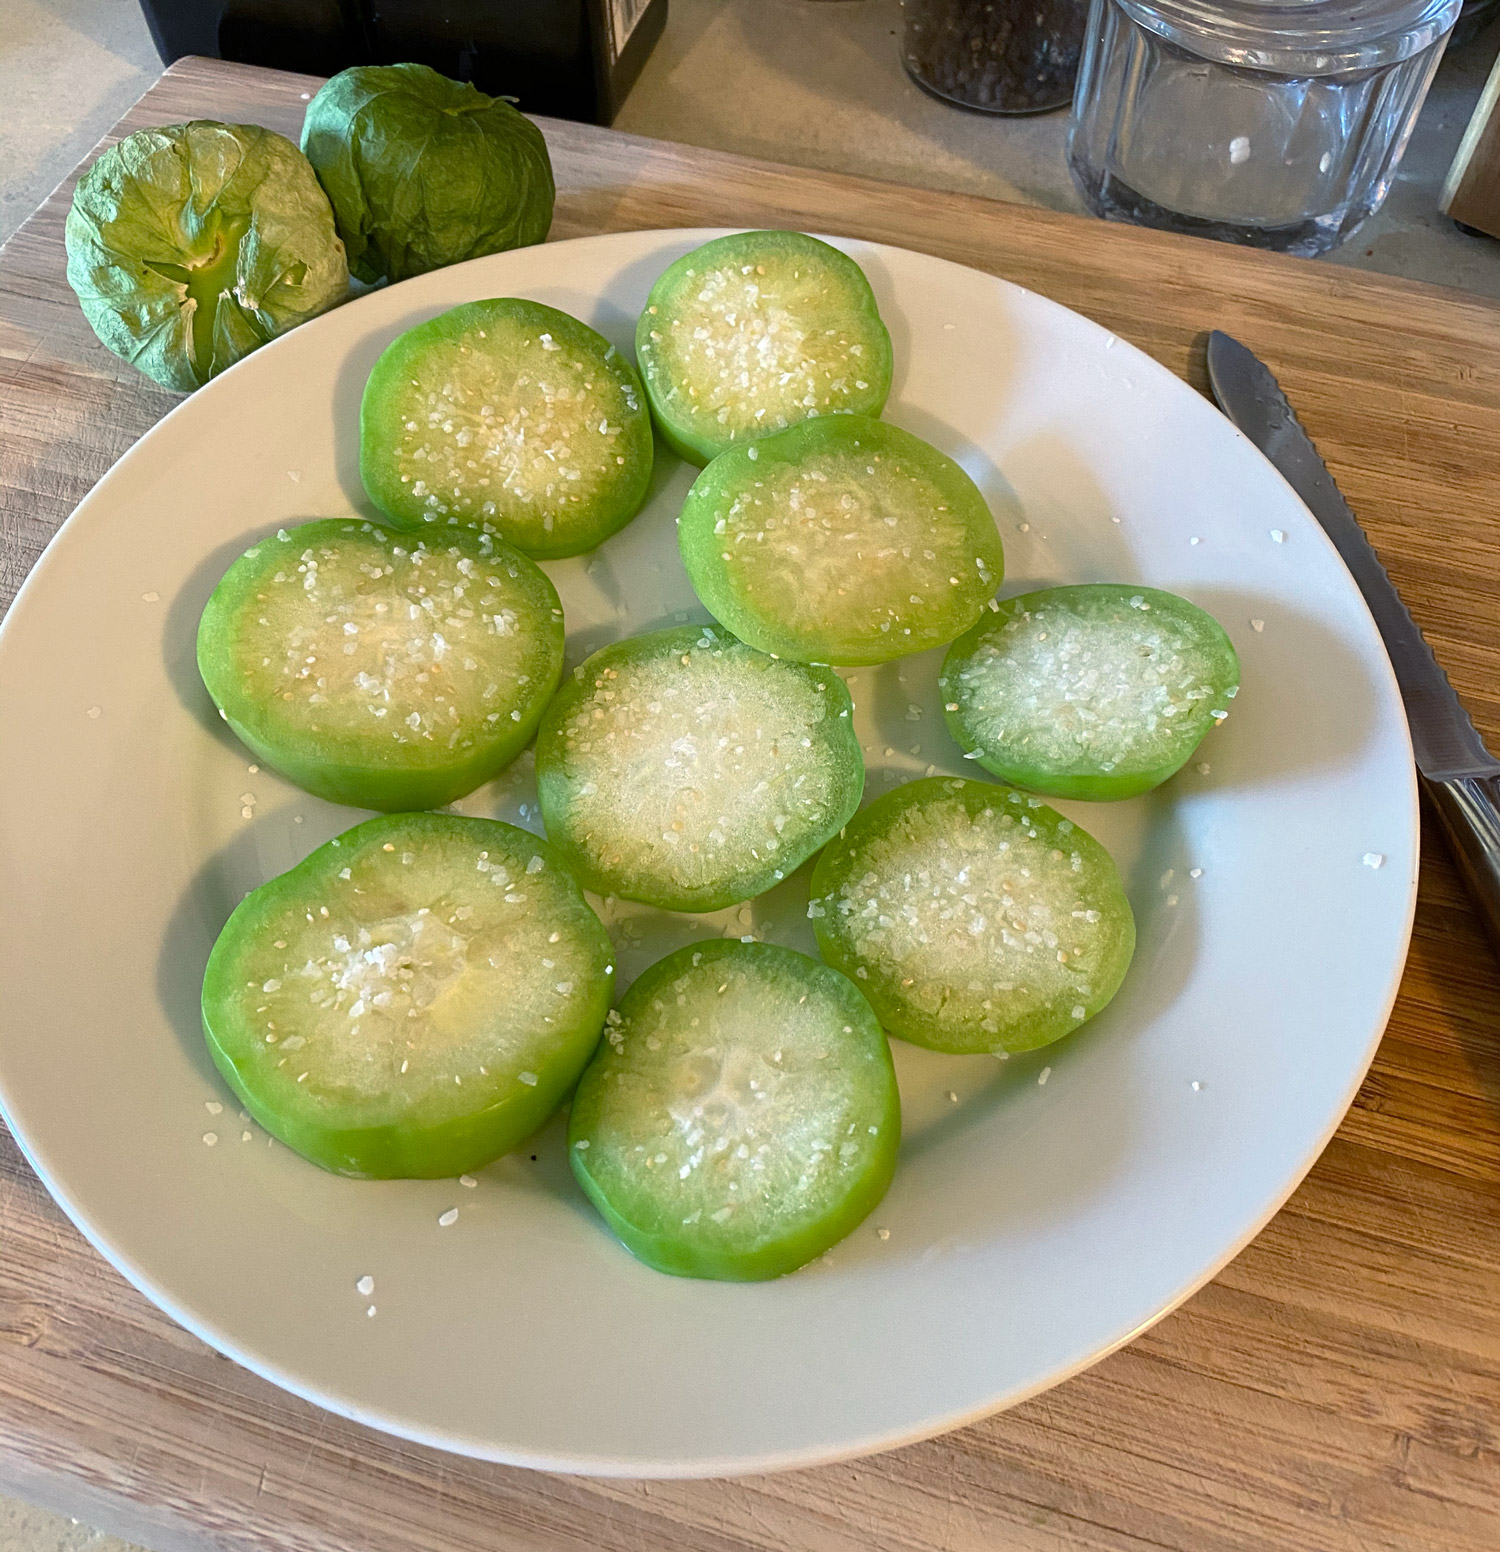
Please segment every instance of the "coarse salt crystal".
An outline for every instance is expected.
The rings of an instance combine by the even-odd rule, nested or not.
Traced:
[[[1253,630],[1257,633],[1262,633],[1266,624],[1263,618],[1251,618],[1249,622]]]
[[[203,1134],[202,1139],[203,1143],[207,1146],[212,1147],[216,1145],[218,1141],[218,1135],[214,1132],[210,1131]]]
[[[450,1208],[441,1214],[438,1219],[439,1226],[448,1227],[453,1225],[458,1220],[458,1212],[457,1208]]]
[[[370,1274],[365,1274],[358,1279],[355,1286],[357,1291],[363,1296],[368,1298],[375,1290],[375,1279]]]
[[[1047,1082],[1050,1076],[1052,1069],[1048,1066],[1042,1069],[1037,1081],[1039,1086],[1044,1086]]]
[[[95,720],[99,718],[102,713],[102,709],[96,705],[87,709],[87,715],[90,719]]]
[[[1364,865],[1372,869],[1378,869],[1384,865],[1386,858],[1384,854],[1373,852],[1366,852],[1362,859]]]
[[[222,1103],[210,1100],[205,1102],[205,1110],[211,1115],[218,1115],[222,1113],[223,1109]]]
[[[476,1188],[478,1184],[477,1178],[469,1174],[464,1174],[459,1177],[459,1183],[466,1188]]]

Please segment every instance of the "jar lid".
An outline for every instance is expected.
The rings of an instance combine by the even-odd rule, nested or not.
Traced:
[[[1122,10],[1143,28],[1200,57],[1220,63],[1296,76],[1325,75],[1389,65],[1414,56],[1446,36],[1456,21],[1463,0],[1115,0]]]

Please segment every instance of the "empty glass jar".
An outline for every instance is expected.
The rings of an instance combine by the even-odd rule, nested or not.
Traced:
[[[1094,213],[1111,218],[1302,255],[1319,254],[1337,245],[1383,202],[1462,0],[1094,0],[1075,97],[1069,156],[1072,175]]]

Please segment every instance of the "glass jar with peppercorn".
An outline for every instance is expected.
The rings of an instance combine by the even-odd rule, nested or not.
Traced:
[[[1070,103],[1089,10],[1088,0],[903,0],[905,27],[902,53],[905,67],[917,84],[932,94],[965,107],[998,114],[1039,113],[1059,108]]]

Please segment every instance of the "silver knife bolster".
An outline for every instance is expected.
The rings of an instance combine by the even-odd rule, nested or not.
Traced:
[[[1500,776],[1463,776],[1443,781],[1423,781],[1423,787],[1446,833],[1470,891],[1496,941],[1500,943]]]

